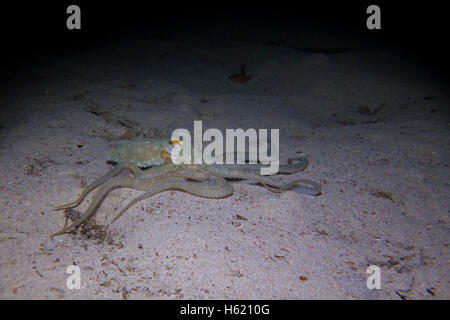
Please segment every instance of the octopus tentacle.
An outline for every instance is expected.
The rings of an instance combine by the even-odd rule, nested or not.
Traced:
[[[99,190],[95,195],[90,205],[84,214],[76,221],[72,224],[51,235],[51,238],[60,235],[73,232],[82,224],[93,215],[107,194],[112,190],[119,187],[130,188],[141,191],[147,191],[145,193],[129,203],[113,220],[117,220],[126,210],[139,201],[158,193],[168,190],[179,190],[203,197],[208,198],[222,198],[232,194],[233,190],[231,185],[221,177],[215,175],[207,174],[199,168],[192,168],[192,170],[187,170],[184,166],[179,168],[175,168],[170,172],[156,176],[152,179],[140,180],[131,177],[123,176],[116,177],[109,181],[103,184]],[[201,182],[186,181],[181,179],[188,179],[197,180]],[[209,181],[204,182],[205,177],[209,177]]]
[[[106,195],[113,189],[118,187],[127,185],[127,177],[116,177],[109,181],[103,184],[103,185],[95,195],[91,203],[85,213],[79,217],[77,221],[67,227],[65,223],[65,225],[61,230],[57,232],[50,235],[49,237],[52,238],[56,236],[64,234],[73,232],[83,223],[94,214],[97,208],[103,200]]]
[[[196,182],[190,181],[169,181],[161,185],[154,185],[146,192],[129,202],[111,221],[108,226],[109,226],[122,216],[123,214],[135,204],[160,192],[168,190],[177,190],[186,192],[197,196],[211,199],[216,198],[224,198],[232,194],[233,192],[231,185],[223,179],[219,177],[211,175],[209,181],[200,181]]]
[[[74,201],[70,203],[57,206],[50,209],[54,211],[71,208],[78,206],[85,197],[94,189],[103,184],[110,179],[115,177],[121,173],[127,167],[122,165],[118,165],[112,170],[106,174],[102,176],[89,185],[83,189],[79,197]]]

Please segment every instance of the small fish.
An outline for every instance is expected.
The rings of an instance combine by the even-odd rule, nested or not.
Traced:
[[[247,74],[245,70],[245,64],[242,64],[241,71],[240,73],[236,73],[229,76],[228,79],[231,81],[238,83],[244,83],[248,81],[252,78],[252,74]]]

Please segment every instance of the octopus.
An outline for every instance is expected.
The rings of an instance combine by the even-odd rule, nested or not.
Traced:
[[[129,188],[144,192],[129,202],[109,223],[107,227],[117,220],[129,209],[138,202],[157,194],[169,190],[179,190],[200,197],[211,199],[220,199],[230,196],[234,191],[231,181],[261,185],[272,192],[278,193],[290,190],[302,194],[316,196],[321,193],[321,185],[306,179],[298,179],[292,182],[282,182],[272,176],[265,176],[258,174],[262,164],[181,164],[177,165],[172,163],[171,152],[175,144],[180,142],[161,139],[140,139],[124,143],[111,152],[107,157],[107,161],[115,165],[113,169],[82,189],[81,193],[75,201],[52,208],[52,210],[63,210],[77,207],[92,190],[98,189],[86,211],[71,224],[67,225],[68,220],[67,216],[62,230],[50,235],[51,238],[61,235],[73,233],[84,223],[94,215],[100,205],[111,190],[119,188]],[[308,165],[308,158],[302,154],[296,157],[288,159],[288,163],[279,167],[279,174],[293,174],[304,170]]]

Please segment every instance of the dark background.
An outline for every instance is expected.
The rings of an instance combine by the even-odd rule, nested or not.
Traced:
[[[443,76],[448,74],[448,50],[446,46],[449,38],[445,7],[436,1],[281,1],[266,2],[262,1],[140,1],[73,1],[20,1],[1,5],[1,33],[3,57],[2,68],[12,69],[25,66],[36,57],[61,54],[61,50],[84,50],[101,42],[128,33],[137,34],[156,27],[183,28],[190,25],[203,26],[207,28],[209,23],[219,20],[231,24],[236,20],[257,17],[268,17],[268,23],[282,22],[287,19],[300,22],[311,21],[326,28],[344,27],[363,33],[372,40],[395,47],[417,57],[418,62],[428,64]],[[66,8],[72,4],[78,4],[81,9],[82,31],[71,31],[66,29]],[[366,9],[369,4],[380,5],[382,29],[374,31],[365,29]]]

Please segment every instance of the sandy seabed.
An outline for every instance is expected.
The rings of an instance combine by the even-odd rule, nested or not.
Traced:
[[[0,298],[5,299],[432,299],[448,299],[448,207],[449,201],[448,94],[428,71],[394,51],[340,39],[350,50],[340,53],[308,52],[248,39],[202,40],[171,37],[148,36],[100,44],[95,48],[36,62],[27,72],[12,74],[10,85],[1,94],[0,165]],[[135,205],[99,239],[97,231],[126,203],[139,192],[120,188],[110,193],[99,209],[90,232],[48,238],[49,234],[58,231],[64,223],[63,213],[48,210],[53,206],[72,201],[80,194],[81,187],[112,169],[105,161],[108,152],[124,141],[140,137],[168,137],[175,128],[192,129],[194,120],[202,120],[205,128],[279,128],[282,162],[300,150],[308,155],[311,165],[303,172],[294,176],[322,183],[323,192],[316,197],[288,192],[277,194],[255,185],[236,184],[234,195],[222,200],[203,199],[177,191],[164,192]],[[80,266],[81,290],[69,290],[66,285],[69,265]],[[377,265],[381,272],[381,289],[369,290],[367,286],[367,267]],[[226,78],[239,70],[243,61],[253,78],[245,83],[233,83]],[[331,44],[309,42],[305,34],[303,44],[317,47]],[[76,209],[82,212],[90,202],[86,200]]]

